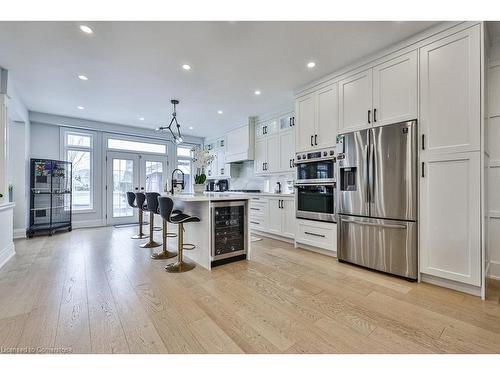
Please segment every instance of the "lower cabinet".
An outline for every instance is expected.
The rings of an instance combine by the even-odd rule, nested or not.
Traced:
[[[295,241],[296,239],[297,244],[303,244],[331,251],[337,251],[337,231],[335,223],[320,222],[316,221],[297,219],[297,227]]]
[[[296,221],[295,216],[295,202],[294,198],[282,197],[257,197],[251,199],[249,207],[250,217],[250,227],[253,229],[288,238],[294,238],[295,236]]]
[[[467,152],[454,154],[426,156],[421,158],[420,197],[420,269],[421,273],[439,277],[476,286],[481,286],[481,217],[480,206],[481,202],[480,187],[480,152]]]

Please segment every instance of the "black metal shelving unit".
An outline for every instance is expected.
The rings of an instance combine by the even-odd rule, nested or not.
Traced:
[[[27,237],[31,238],[37,233],[48,233],[50,236],[58,230],[66,229],[72,231],[72,175],[72,163],[64,161],[44,159],[31,159],[30,166],[31,175],[30,180],[30,226],[27,232]]]

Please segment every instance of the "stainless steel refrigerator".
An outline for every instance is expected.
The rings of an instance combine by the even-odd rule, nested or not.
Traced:
[[[338,204],[337,232],[338,240],[338,259],[347,262],[412,279],[417,279],[417,121],[409,121],[340,135],[337,139],[337,155],[338,175],[337,182]]]

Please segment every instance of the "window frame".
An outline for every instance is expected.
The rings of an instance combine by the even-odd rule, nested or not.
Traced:
[[[175,155],[176,165],[175,163],[176,168],[179,168],[179,160],[187,160],[189,161],[191,173],[190,178],[190,193],[193,193],[194,189],[193,184],[194,186],[194,180],[193,161],[193,157],[191,156],[179,156],[178,153],[178,149],[181,148],[187,148],[189,147],[191,149],[197,146],[197,144],[183,143],[181,143],[175,147]]]
[[[68,151],[82,151],[90,153],[90,172],[89,176],[90,180],[89,187],[90,185],[90,207],[86,208],[79,208],[75,207],[72,198],[71,206],[72,212],[76,214],[85,213],[93,213],[97,212],[95,194],[96,196],[96,159],[95,161],[96,153],[96,148],[97,136],[96,132],[79,129],[61,128],[60,134],[61,152],[61,159],[68,162]],[[90,146],[81,146],[69,145],[67,141],[68,135],[76,135],[90,137]],[[73,177],[73,166],[72,168],[72,179]],[[72,189],[72,196],[74,192]]]

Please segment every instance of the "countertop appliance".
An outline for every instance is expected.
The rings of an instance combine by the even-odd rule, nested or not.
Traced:
[[[412,279],[417,279],[417,121],[410,121],[344,134],[338,136],[337,160],[338,168],[338,222],[337,226],[338,244],[338,259],[347,262]]]
[[[297,175],[295,187],[296,191],[296,217],[299,218],[331,222],[335,222],[335,188],[336,184],[335,165],[336,160],[334,148],[296,154],[296,161]]]
[[[243,200],[241,201],[235,201],[217,202],[213,203],[211,208],[212,230],[212,234],[211,238],[212,244],[212,266],[230,261],[244,259],[246,258],[248,237],[247,218],[247,202]]]
[[[224,179],[220,180],[218,180],[218,182],[216,184],[218,188],[218,191],[223,192],[227,191],[229,188],[229,184],[228,180]]]
[[[215,191],[215,181],[211,180],[206,183],[206,191]]]

